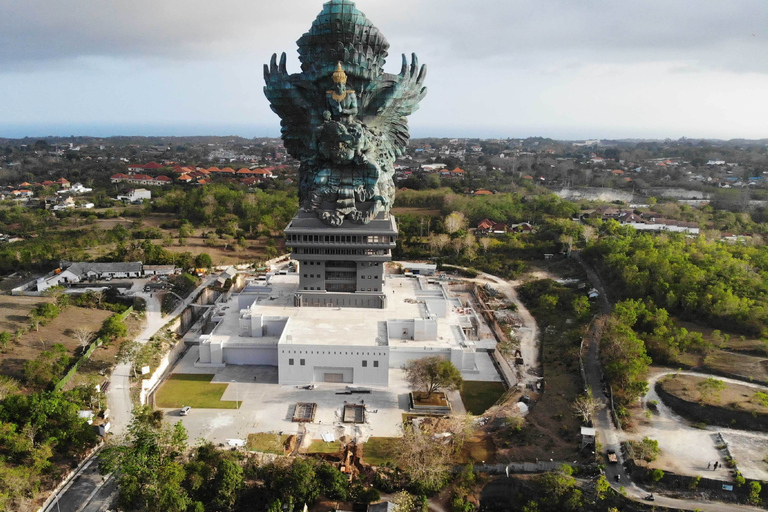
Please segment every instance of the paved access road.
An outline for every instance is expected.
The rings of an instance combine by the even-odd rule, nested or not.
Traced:
[[[116,490],[116,479],[100,475],[98,468],[98,453],[84,464],[77,476],[59,493],[58,500],[54,499],[44,512],[98,512],[108,505],[109,499]],[[107,400],[110,411],[111,431],[114,435],[122,435],[131,420],[133,406],[130,394],[130,381],[131,365],[127,363],[119,363],[113,370],[107,392]],[[148,324],[135,340],[143,345],[162,328],[168,321],[181,313],[202,290],[214,280],[216,276],[209,276],[168,316],[162,317],[160,301],[152,294],[137,291],[136,295],[145,298],[147,302],[146,320]]]
[[[131,386],[130,380],[131,368],[131,363],[118,363],[112,373],[110,384],[107,393],[107,400],[110,409],[111,431],[113,435],[118,436],[124,433],[132,418],[133,405],[130,394]],[[136,295],[145,298],[147,302],[146,320],[147,324],[145,328],[136,339],[139,344],[145,344],[171,319],[179,315],[205,287],[215,280],[215,276],[208,276],[185,300],[181,302],[171,314],[163,317],[161,311],[161,304],[155,294],[137,293]]]
[[[603,392],[602,371],[599,360],[599,342],[601,331],[601,323],[597,321],[592,323],[592,329],[586,338],[587,346],[585,368],[588,384],[592,389],[596,398],[601,399],[604,405],[596,414],[593,424],[603,442],[603,449],[613,449],[619,456],[620,463],[616,464],[606,464],[606,475],[612,487],[618,491],[625,488],[627,496],[635,501],[647,503],[644,499],[650,492],[642,488],[631,481],[621,462],[619,431],[612,421],[608,404],[608,399]],[[765,511],[760,508],[751,506],[702,501],[674,499],[655,495],[654,505],[685,510],[700,510],[704,512],[726,512]],[[583,262],[578,253],[574,251],[573,256],[584,268],[593,287],[597,289],[600,294],[600,301],[601,312],[604,316],[610,313],[611,307],[606,295],[605,289],[599,277],[590,267]],[[617,475],[621,480],[616,480]]]

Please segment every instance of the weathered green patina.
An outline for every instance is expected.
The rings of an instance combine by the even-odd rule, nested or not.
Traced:
[[[340,226],[346,220],[366,224],[383,212],[388,212],[394,200],[395,190],[393,179],[395,159],[403,154],[409,138],[407,116],[417,110],[418,104],[425,95],[426,66],[419,67],[417,57],[413,53],[410,66],[404,54],[401,72],[397,75],[382,72],[389,44],[375,26],[348,0],[333,0],[327,2],[309,30],[297,41],[302,73],[288,75],[286,68],[286,54],[282,54],[278,64],[276,53],[264,70],[266,85],[264,90],[273,110],[281,119],[282,135],[287,151],[300,161],[300,196],[304,210],[316,213],[323,222],[331,226]]]

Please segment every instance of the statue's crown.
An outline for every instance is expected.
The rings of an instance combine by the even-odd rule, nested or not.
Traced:
[[[340,60],[337,64],[337,67],[332,76],[333,82],[336,83],[342,83],[346,84],[347,80],[347,75],[343,69]]]

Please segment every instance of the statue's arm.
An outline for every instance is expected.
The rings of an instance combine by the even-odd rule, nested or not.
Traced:
[[[346,115],[358,115],[358,108],[357,97],[354,92],[348,96],[350,99],[349,107],[345,109],[342,109],[342,113]]]

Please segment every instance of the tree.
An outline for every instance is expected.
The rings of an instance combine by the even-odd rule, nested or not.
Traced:
[[[764,408],[768,408],[768,393],[765,393],[758,391],[753,395],[752,401],[758,404],[763,406]]]
[[[237,464],[229,460],[223,459],[218,464],[215,481],[215,485],[216,493],[212,504],[219,510],[232,510],[238,497],[243,484],[243,469]]]
[[[60,308],[52,303],[44,303],[39,305],[32,310],[32,315],[41,319],[40,323],[45,323],[56,318],[60,312]]]
[[[0,375],[0,401],[11,395],[16,393],[19,389],[18,382],[14,379],[8,376]]]
[[[80,346],[83,350],[88,346],[96,333],[86,327],[77,327],[73,332],[73,337],[78,340]]]
[[[651,479],[654,483],[658,483],[663,478],[665,474],[664,471],[658,468],[656,468],[651,471],[649,475]]]
[[[100,334],[112,340],[118,339],[126,336],[127,332],[127,328],[124,322],[116,315],[112,315],[103,322]]]
[[[118,498],[121,508],[129,510],[184,512],[193,503],[183,485],[185,473],[181,458],[186,448],[186,432],[180,421],[174,426],[162,424],[162,411],[158,420],[150,408],[137,408],[123,444],[110,444],[101,451],[99,469],[105,474],[116,471],[119,490]]]
[[[66,307],[69,303],[69,296],[65,292],[65,288],[59,285],[49,288],[45,291],[45,295],[53,298],[55,305],[61,308]]]
[[[392,497],[391,502],[394,506],[394,512],[428,512],[428,506],[424,496],[422,499],[411,494],[406,491],[400,491]]]
[[[577,397],[573,405],[573,408],[578,416],[582,418],[585,424],[591,424],[593,416],[595,412],[602,403],[593,396],[592,388],[590,386],[584,395]]]
[[[0,348],[6,348],[11,340],[12,339],[12,335],[10,332],[4,331],[0,333]]]
[[[658,456],[660,452],[658,441],[646,437],[639,441],[631,441],[630,444],[634,452],[635,458],[641,459],[647,462],[653,462]]]
[[[406,379],[413,388],[422,389],[430,398],[433,393],[442,389],[448,391],[457,389],[462,386],[463,380],[460,372],[452,362],[442,357],[436,356],[432,356],[408,361],[402,368],[406,374]]]
[[[724,381],[711,377],[708,378],[697,383],[697,388],[700,394],[701,400],[705,402],[720,402],[722,391],[726,390],[727,386]]]
[[[587,317],[591,311],[591,306],[587,296],[581,295],[572,300],[572,308],[575,315],[580,319]]]
[[[599,500],[603,500],[606,494],[610,488],[610,484],[605,476],[606,475],[600,475],[597,480],[595,489],[596,495]]]
[[[420,494],[431,494],[438,491],[450,481],[450,471],[452,460],[452,451],[444,446],[442,440],[433,437],[431,432],[423,432],[417,427],[404,426],[402,437],[395,439],[394,458],[397,466],[405,471],[413,489]]]
[[[23,370],[25,379],[30,384],[42,388],[48,386],[55,380],[61,377],[70,362],[70,358],[67,350],[64,345],[56,343],[51,348],[51,350],[41,352],[35,359],[25,362]]]
[[[213,266],[213,262],[211,256],[206,253],[199,253],[195,258],[195,264],[196,268],[209,268]]]
[[[456,256],[459,256],[464,248],[464,242],[462,238],[456,238],[451,241],[451,246],[455,252]]]
[[[324,463],[319,466],[316,471],[316,476],[320,483],[322,488],[322,494],[326,497],[331,499],[343,501],[347,499],[349,479],[336,468],[329,464]]]
[[[445,234],[437,234],[429,237],[429,244],[433,252],[437,255],[441,253],[450,242],[450,237]]]
[[[465,215],[461,212],[454,211],[445,218],[444,223],[445,229],[450,235],[466,228],[467,224],[467,220]]]

